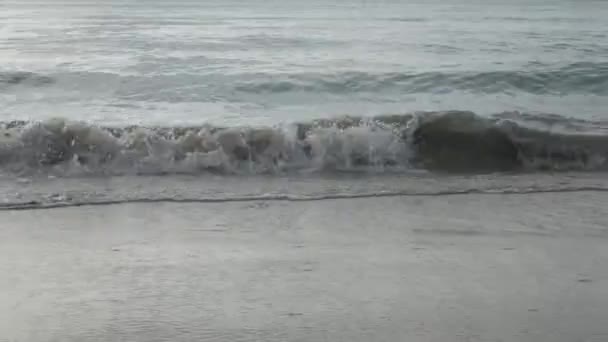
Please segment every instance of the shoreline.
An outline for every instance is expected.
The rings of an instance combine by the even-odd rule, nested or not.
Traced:
[[[548,194],[587,193],[599,193],[608,192],[608,188],[596,187],[586,187],[576,188],[547,189],[499,190],[481,190],[475,189],[471,190],[431,192],[427,193],[382,192],[380,193],[326,194],[314,196],[308,195],[301,196],[285,194],[277,194],[241,197],[213,198],[176,198],[172,197],[160,198],[140,198],[84,202],[52,202],[46,203],[35,201],[31,201],[19,203],[0,204],[0,211],[46,210],[68,208],[124,205],[131,204],[206,204],[235,203],[266,202],[309,202],[343,200],[373,199],[403,197],[428,197],[451,196],[481,195],[520,196],[536,194]]]

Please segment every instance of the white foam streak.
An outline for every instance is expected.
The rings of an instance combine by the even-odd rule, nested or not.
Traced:
[[[297,139],[297,127],[290,125],[271,128],[235,128],[219,129],[208,126],[184,129],[151,129],[138,127],[114,130],[102,128],[79,122],[72,122],[61,119],[53,119],[7,130],[0,143],[0,156],[2,164],[16,170],[26,172],[30,169],[48,168],[52,171],[65,174],[92,173],[112,174],[135,173],[197,173],[203,171],[215,171],[225,173],[274,173],[292,170],[355,169],[403,164],[408,158],[407,147],[398,134],[390,129],[369,123],[347,128],[329,127],[311,127],[305,139]]]

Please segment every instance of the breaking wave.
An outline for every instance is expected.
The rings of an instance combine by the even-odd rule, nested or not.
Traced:
[[[554,116],[534,116],[518,113],[503,113],[490,117],[480,117],[471,112],[449,111],[380,116],[371,118],[347,117],[281,125],[273,127],[221,127],[206,125],[183,127],[103,127],[58,118],[42,122],[13,121],[0,123],[0,169],[3,173],[22,174],[46,173],[61,176],[84,175],[163,174],[190,174],[209,173],[232,174],[270,174],[332,172],[405,172],[413,170],[465,173],[563,171],[608,171],[608,126],[603,122],[590,122]]]

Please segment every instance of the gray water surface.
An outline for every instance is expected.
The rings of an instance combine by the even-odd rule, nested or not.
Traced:
[[[175,124],[210,122],[226,124],[270,124],[345,114],[370,115],[425,110],[470,110],[483,114],[514,110],[549,113],[588,119],[605,119],[608,98],[608,32],[604,21],[608,16],[607,1],[483,1],[461,0],[437,1],[293,1],[170,1],[8,0],[0,4],[0,120],[24,119],[37,120],[57,115],[97,123],[130,124],[134,123]]]

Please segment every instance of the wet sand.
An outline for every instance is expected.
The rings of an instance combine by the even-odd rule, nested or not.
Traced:
[[[608,193],[581,192],[560,194],[432,196],[302,202],[263,202],[203,204],[140,204],[0,212],[0,341],[410,341],[502,341],[593,342],[608,341]]]

